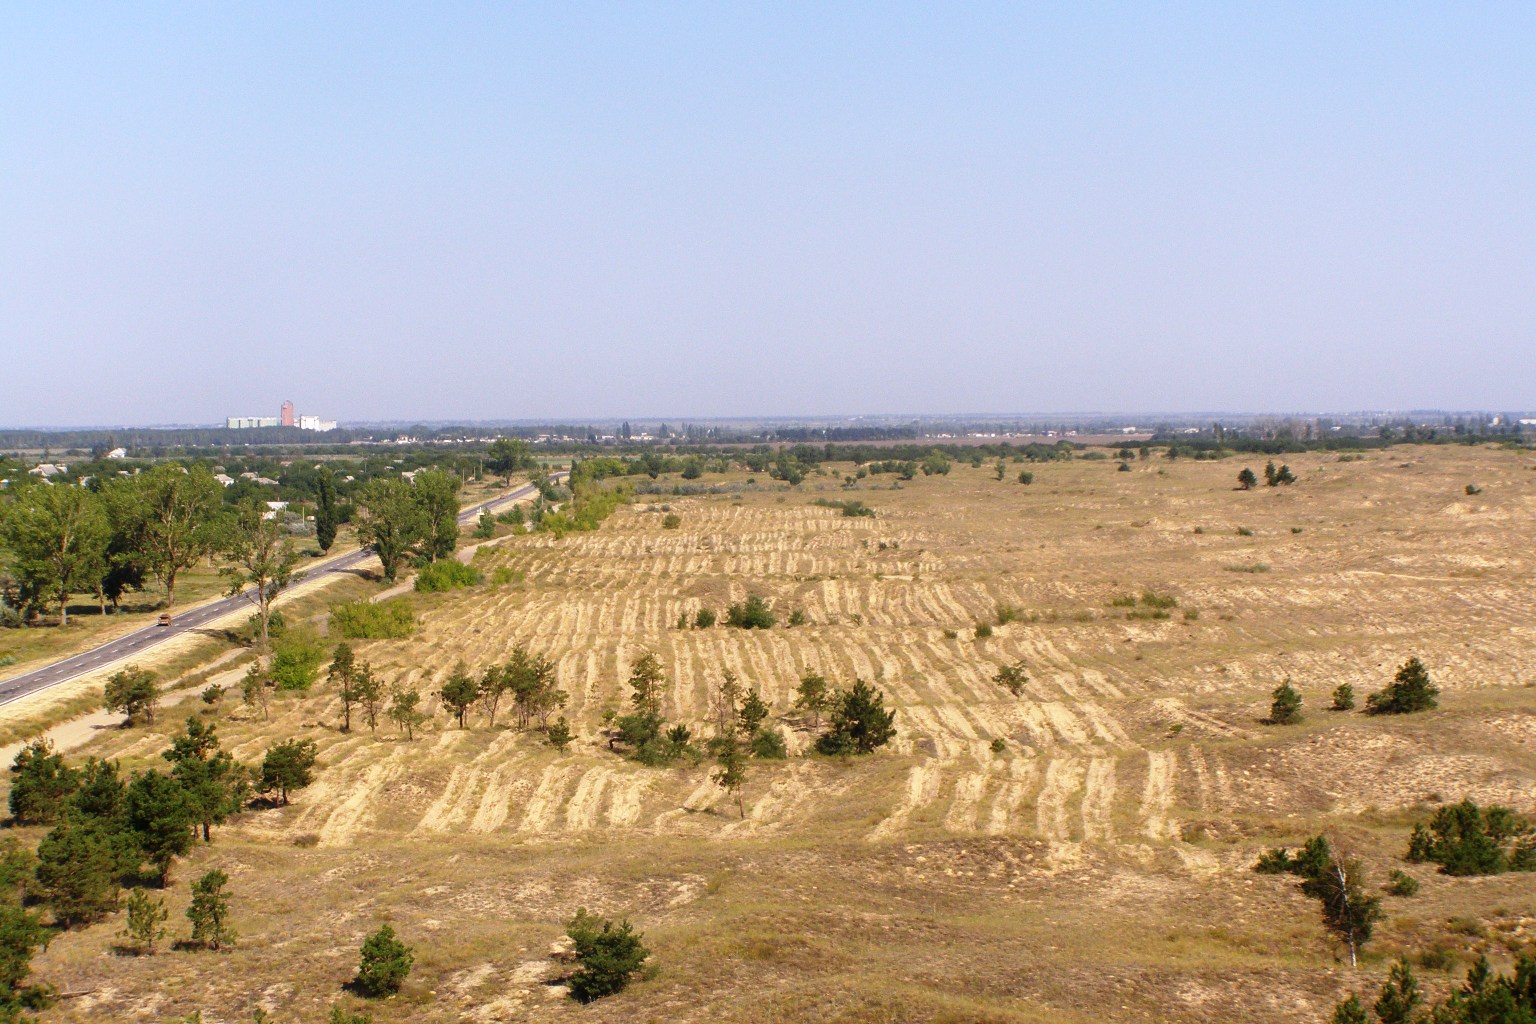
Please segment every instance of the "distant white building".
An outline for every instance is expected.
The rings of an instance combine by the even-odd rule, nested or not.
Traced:
[[[269,501],[265,503],[268,509],[261,517],[265,520],[271,520],[275,518],[282,512],[287,510],[289,503],[285,501]]]
[[[228,417],[226,423],[227,429],[253,429],[273,427],[279,426],[279,419],[275,417]]]
[[[107,453],[105,457],[108,459],[119,460],[127,458],[127,453],[126,448],[118,447]]]
[[[215,480],[225,487],[229,487],[235,483],[234,479],[221,472],[214,475]]]
[[[67,468],[63,465],[44,463],[40,463],[29,471],[30,474],[39,476],[46,480],[56,475],[67,473]]]
[[[338,423],[333,420],[324,420],[317,416],[309,415],[303,415],[298,418],[298,429],[320,432],[328,432],[336,429]]]

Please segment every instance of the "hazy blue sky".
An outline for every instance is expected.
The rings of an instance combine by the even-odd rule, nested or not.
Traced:
[[[12,4],[0,37],[0,424],[208,422],[229,414],[275,414],[280,399],[341,419],[1114,410],[1536,407],[1536,3],[727,4],[694,4]]]

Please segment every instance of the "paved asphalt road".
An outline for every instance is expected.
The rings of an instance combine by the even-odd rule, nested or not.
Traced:
[[[254,606],[246,594],[224,598],[176,612],[170,626],[150,625],[100,646],[4,681],[0,683],[0,706],[146,650],[173,637],[198,628],[240,609]],[[314,564],[303,573],[306,580],[349,570],[375,556],[365,549]],[[477,520],[483,510],[523,498],[535,491],[531,484],[461,511],[459,519],[462,526]],[[554,480],[566,474],[552,474]]]

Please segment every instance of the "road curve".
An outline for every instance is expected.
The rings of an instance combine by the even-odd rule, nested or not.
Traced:
[[[217,599],[177,612],[170,626],[149,625],[99,646],[0,682],[0,706],[71,680],[147,650],[167,640],[246,607],[254,607],[246,591],[238,595]],[[311,565],[301,576],[305,581],[350,570],[374,557],[370,550],[361,549]],[[461,526],[474,522],[483,511],[524,498],[535,492],[535,485],[529,484],[462,510],[458,518]],[[556,473],[550,479],[558,479],[568,474]]]

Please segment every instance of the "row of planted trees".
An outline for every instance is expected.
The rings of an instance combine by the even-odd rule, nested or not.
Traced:
[[[33,622],[48,608],[57,608],[61,624],[67,624],[71,597],[89,593],[102,612],[119,607],[124,595],[159,585],[167,608],[175,605],[178,582],[188,570],[205,562],[219,565],[235,591],[250,586],[273,596],[290,582],[301,557],[293,542],[294,532],[281,512],[252,496],[230,506],[219,483],[205,466],[165,463],[133,476],[79,483],[18,482],[0,497],[0,603],[13,623]],[[360,542],[377,553],[390,580],[410,556],[432,561],[452,553],[458,539],[459,479],[443,471],[424,471],[409,480],[381,478],[368,483],[357,493],[356,523]],[[330,549],[341,517],[333,486],[325,486],[315,510],[316,542],[322,551]],[[267,601],[260,601],[264,621]]]

